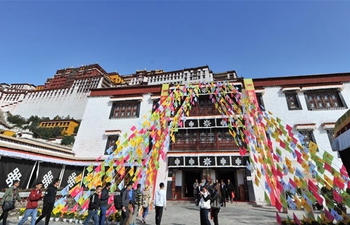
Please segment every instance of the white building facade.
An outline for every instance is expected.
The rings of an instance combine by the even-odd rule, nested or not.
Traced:
[[[332,151],[331,145],[334,135],[334,126],[337,119],[347,111],[350,103],[350,73],[313,75],[253,79],[259,104],[263,106],[263,109],[271,112],[274,117],[278,117],[284,125],[290,125],[293,129],[294,134],[300,133],[305,137],[303,146],[308,147],[310,140],[318,145],[318,150],[317,154],[322,158],[323,153],[326,151],[334,156],[333,162],[336,169],[340,169],[342,164],[341,160],[338,155],[338,152]],[[264,189],[255,189],[255,194],[256,200],[264,201]],[[283,152],[291,160],[293,166],[299,168],[302,172],[303,169],[290,153]]]

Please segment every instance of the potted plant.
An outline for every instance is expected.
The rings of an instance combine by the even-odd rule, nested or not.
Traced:
[[[74,220],[75,218],[75,223],[77,223],[78,225],[79,221],[79,214],[77,213],[75,213]]]
[[[63,213],[62,213],[61,217],[62,215],[62,218],[63,222],[67,222],[67,218],[68,214],[65,212]]]
[[[79,223],[82,224],[83,224],[84,221],[86,217],[85,212],[83,215],[82,213],[79,217]]]
[[[59,212],[58,212],[54,214],[54,219],[56,222],[59,221],[61,213]]]
[[[108,225],[113,223],[114,217],[113,219],[113,214],[112,214],[110,215],[109,215],[107,219],[107,223]]]
[[[71,223],[72,223],[75,215],[74,212],[71,212],[67,214],[68,222]]]
[[[19,219],[20,221],[23,217],[24,213],[26,209],[24,208],[20,208],[19,212],[18,216],[19,214]]]
[[[118,211],[114,214],[115,216],[116,225],[120,225],[121,219],[122,219],[121,215],[122,213],[120,209],[119,211]]]

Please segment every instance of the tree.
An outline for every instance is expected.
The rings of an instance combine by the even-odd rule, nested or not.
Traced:
[[[17,127],[22,128],[27,122],[25,118],[18,115],[13,115],[9,113],[8,114],[7,121],[13,124]]]
[[[78,130],[79,130],[80,124],[74,127],[74,132],[72,133],[77,134]]]
[[[61,141],[61,144],[64,145],[70,145],[74,143],[75,139],[73,135],[69,136],[64,136]]]
[[[44,138],[42,139],[56,138],[57,136],[61,136],[62,130],[64,128],[59,127],[49,128],[47,128],[38,127],[33,130],[33,137],[36,138]]]
[[[27,129],[28,129],[33,132],[35,128],[37,128],[39,125],[42,119],[35,115],[35,116],[28,117],[30,118],[27,121],[27,123],[30,124],[24,127]]]

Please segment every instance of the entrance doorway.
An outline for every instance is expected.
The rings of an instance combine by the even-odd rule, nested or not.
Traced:
[[[227,185],[227,180],[230,179],[231,183],[233,183],[235,187],[235,183],[236,171],[234,170],[227,171],[225,170],[218,170],[217,173],[217,179],[220,183],[222,179]]]
[[[194,197],[193,190],[193,184],[197,178],[200,183],[200,172],[198,171],[188,171],[184,170],[183,172],[184,182],[184,192],[183,196],[186,197]]]

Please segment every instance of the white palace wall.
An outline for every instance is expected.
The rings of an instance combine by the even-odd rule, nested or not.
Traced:
[[[119,119],[113,118],[109,119],[112,108],[113,100],[112,102],[109,96],[97,97],[88,97],[88,100],[85,112],[83,116],[73,149],[78,157],[88,156],[89,157],[98,157],[104,154],[108,136],[104,133],[109,130],[120,130],[124,135],[124,132],[131,133],[130,129],[133,125],[138,126],[142,120],[143,115],[148,114],[152,107],[153,102],[149,94],[145,94],[142,101],[141,101],[139,118],[125,118]]]
[[[78,93],[76,88],[72,89],[63,89],[43,91],[28,93],[23,100],[14,109],[10,111],[12,114],[19,115],[23,117],[28,118],[33,115],[36,115],[40,117],[48,117],[52,118],[56,116],[69,116],[75,119],[81,119],[84,112],[87,101],[87,97],[91,91],[86,92],[82,92]],[[60,93],[57,92],[60,91]]]

